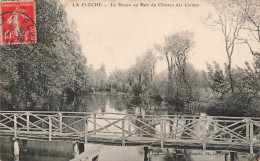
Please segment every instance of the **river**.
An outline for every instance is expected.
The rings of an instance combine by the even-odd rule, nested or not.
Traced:
[[[111,146],[102,145],[102,147],[99,156],[99,161],[141,161],[145,160],[154,161],[225,161],[225,156],[223,151],[204,151],[200,150],[180,149],[176,149],[168,148],[170,149],[150,148],[149,159],[144,159],[144,148],[140,146],[127,147]],[[101,113],[102,115],[106,115],[106,113],[134,114],[143,115],[158,115],[177,114],[173,109],[169,107],[163,102],[157,103],[159,102],[152,101],[148,104],[139,105],[135,102],[139,101],[130,101],[126,98],[117,96],[99,96],[89,95],[83,100],[81,100],[79,107],[76,107],[81,111]],[[64,156],[61,156],[60,159],[46,156],[46,157],[34,155],[35,156],[23,156],[23,153],[20,153],[20,157],[19,161],[34,160],[40,161],[59,160],[67,160],[71,159]],[[1,149],[0,161],[4,161],[15,160],[10,154],[3,154]],[[239,156],[240,157],[239,161],[242,157],[246,156]]]
[[[122,97],[111,96],[99,97],[92,96],[88,98],[87,111],[102,113],[105,115],[105,113],[116,113],[129,114],[150,115],[159,115],[176,114],[173,109],[167,106],[164,102],[160,102],[152,101],[149,104],[128,106],[124,103],[125,101],[129,104],[135,104],[134,101],[129,101]],[[200,150],[188,150],[178,149],[167,149],[153,148],[150,153],[150,161],[210,161],[208,160],[215,161],[223,161],[225,156],[221,152],[209,151],[204,152]],[[107,146],[103,146],[99,157],[99,161],[144,161],[144,151],[143,147],[123,147]]]

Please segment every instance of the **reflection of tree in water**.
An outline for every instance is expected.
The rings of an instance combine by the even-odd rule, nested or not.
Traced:
[[[148,134],[141,130],[137,130],[137,135],[147,137],[152,137],[149,134],[156,134],[160,127],[160,123],[158,119],[147,119],[147,115],[171,115],[182,114],[175,111],[174,112],[174,108],[169,108],[169,106],[162,101],[160,102],[151,99],[149,102],[144,103],[140,97],[122,97],[118,96],[100,95],[87,95],[83,97],[75,97],[73,101],[69,106],[67,104],[68,109],[74,109],[74,111],[78,111],[95,112],[101,111],[103,113],[110,112],[111,109],[115,109],[121,113],[133,114],[141,121],[133,120],[132,119],[132,123],[136,126],[140,128],[146,128],[144,129]],[[179,125],[175,127],[167,125],[170,132],[177,133],[176,129],[178,129]],[[170,119],[168,124],[173,125],[173,121]],[[186,124],[190,124],[187,121]],[[174,138],[177,136],[171,136]],[[186,137],[184,136],[178,136],[181,137]],[[176,118],[179,123],[178,118]],[[148,125],[152,127],[148,127]],[[66,101],[63,102],[67,103]]]
[[[131,111],[134,112],[139,111],[141,113],[142,110],[144,110],[145,114],[148,115],[160,115],[167,114],[167,112],[168,106],[166,106],[164,101],[158,101],[151,99],[149,101],[145,101],[140,97],[131,97],[133,98],[129,98],[124,102],[126,102],[126,106],[130,112]]]
[[[110,101],[112,106],[113,104],[113,107],[109,106],[112,108],[116,108],[115,109],[121,112],[122,111],[126,109],[128,109],[126,102],[127,102],[128,98],[126,97],[122,97],[110,96]]]
[[[105,112],[106,98],[102,97],[97,97],[93,95],[83,95],[81,96],[70,97],[68,96],[64,97],[60,100],[60,104],[62,108],[62,109],[59,110],[69,111],[86,112],[94,112],[100,109]]]
[[[140,114],[143,110],[145,114],[146,115],[158,115],[173,114],[177,114],[176,109],[168,105],[163,101],[158,101],[151,99],[150,99],[148,103],[147,101],[143,101],[141,97],[124,97],[120,96],[102,95],[86,95],[84,96],[76,97],[72,99],[71,98],[67,98],[63,99],[61,107],[65,107],[66,110],[72,109],[75,111],[80,111],[95,112],[99,110],[101,110],[101,112],[107,112],[106,110],[106,106],[111,109],[115,109],[120,112],[124,111],[122,110],[127,110],[128,115],[129,114],[133,114],[137,112],[135,111],[139,111]]]
[[[129,98],[126,102],[126,105],[129,107],[133,107],[138,106],[142,104],[142,100],[141,97],[131,97],[133,98]]]
[[[87,110],[90,108],[94,110],[93,112],[97,111],[97,110],[101,109],[102,114],[103,113],[106,112],[106,106],[107,100],[106,96],[94,96],[94,100],[93,98],[92,102],[89,102],[87,108]]]
[[[148,158],[144,158],[144,161],[152,161],[156,160],[165,161],[192,161],[191,156],[189,150],[185,149],[166,148],[164,148],[162,149],[157,147],[157,148],[154,147],[150,149],[149,150]],[[144,155],[144,153],[143,149],[140,149],[139,152],[140,155]]]
[[[187,110],[188,109],[184,105],[178,102],[171,104],[171,105],[161,100],[160,101],[153,99],[149,99],[148,101],[140,97],[132,97],[134,98],[129,98],[126,102],[128,108],[134,111],[135,111],[136,108],[138,108],[141,110],[139,111],[144,110],[146,115],[173,115],[194,114],[194,112],[198,112],[199,111],[195,111]],[[185,108],[186,110],[184,110]]]
[[[189,153],[188,154],[186,149],[170,149],[166,148],[168,149],[164,149],[164,153],[165,155],[164,160],[167,161],[191,161],[191,159]]]
[[[128,110],[131,108],[127,106],[127,102],[129,101],[129,98],[122,97],[118,96],[114,96],[103,94],[105,95],[87,95],[80,97],[80,100],[78,104],[76,103],[76,99],[74,99],[74,102],[69,106],[75,106],[79,108],[77,109],[75,108],[76,111],[83,111],[92,112],[96,112],[100,110],[102,113],[109,112],[105,110],[107,109],[105,108],[115,109],[118,111],[122,111],[126,109]]]

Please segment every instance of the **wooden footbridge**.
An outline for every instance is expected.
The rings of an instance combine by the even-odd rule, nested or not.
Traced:
[[[171,148],[185,148],[209,150],[220,150],[241,151],[253,153],[260,150],[260,118],[228,117],[202,116],[172,115],[154,115],[143,116],[105,113],[107,114],[82,112],[59,112],[27,111],[0,111],[0,135],[5,136],[12,136],[18,139],[35,140],[61,140],[68,141],[68,140],[86,143],[104,144],[120,146],[149,146]]]

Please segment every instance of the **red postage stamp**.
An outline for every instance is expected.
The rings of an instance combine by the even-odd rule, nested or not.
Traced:
[[[16,2],[14,1],[8,2],[1,2],[0,12],[1,18],[1,44],[23,44],[36,43],[36,34],[35,15],[35,2],[33,1],[27,1],[29,2],[23,1]]]

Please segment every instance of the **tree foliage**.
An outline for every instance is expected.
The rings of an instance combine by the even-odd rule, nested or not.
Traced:
[[[260,92],[259,88],[260,84],[259,80],[259,49],[253,49],[253,46],[260,43],[259,40],[259,2],[255,1],[239,0],[223,1],[215,0],[210,2],[215,7],[216,11],[215,17],[211,16],[207,21],[213,28],[218,29],[222,33],[225,46],[224,50],[227,56],[228,63],[226,64],[224,69],[221,69],[216,62],[214,66],[208,65],[208,83],[211,90],[214,94],[214,98],[207,109],[207,112],[212,115],[242,116],[260,116],[259,92]],[[246,44],[249,48],[249,54],[252,54],[254,58],[254,62],[251,64],[245,62],[248,68],[244,69],[237,67],[232,67],[232,55],[233,57],[235,46]],[[236,52],[239,54],[244,54],[246,53]]]
[[[188,102],[192,100],[192,86],[190,80],[190,74],[188,70],[191,70],[191,68],[187,66],[187,61],[189,57],[190,52],[194,46],[193,33],[192,33],[188,31],[180,31],[167,36],[165,36],[165,43],[162,45],[156,45],[156,49],[161,53],[163,54],[166,60],[168,67],[168,90],[166,99],[172,104],[177,104],[183,107],[184,103],[184,102]]]
[[[31,109],[35,110],[50,109],[58,109],[63,96],[74,97],[80,95],[84,90],[87,78],[86,63],[86,58],[83,56],[80,45],[78,43],[79,39],[74,22],[68,24],[67,16],[63,5],[57,1],[51,0],[36,0],[36,15],[37,43],[28,45],[19,44],[10,46],[8,45],[4,45],[0,47],[0,57],[2,62],[0,67],[1,75],[0,89],[1,95],[1,107],[11,109]]]
[[[222,71],[216,63],[215,67],[209,66],[208,72],[209,78],[209,85],[214,94],[215,97],[206,111],[211,115],[215,115],[238,116],[259,116],[260,112],[259,105],[259,95],[260,87],[259,76],[255,75],[249,66],[245,69],[239,68],[233,69],[234,83],[234,93],[228,92],[232,89],[229,88],[228,77],[223,70]]]

